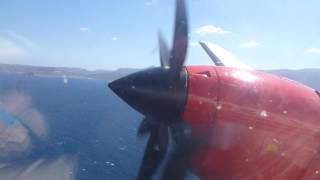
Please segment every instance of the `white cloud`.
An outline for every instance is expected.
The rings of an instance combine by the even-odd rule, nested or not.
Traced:
[[[310,53],[320,53],[320,48],[310,48],[305,50],[307,51],[305,52]]]
[[[111,38],[111,40],[116,41],[119,39],[117,38],[119,37],[115,36]]]
[[[86,32],[89,31],[89,28],[87,27],[81,27],[78,29],[82,32]]]
[[[198,35],[203,36],[207,35],[208,34],[228,34],[232,33],[229,31],[227,31],[223,29],[220,27],[219,27],[212,25],[204,25],[206,26],[202,26],[196,29],[195,31]]]
[[[255,41],[248,41],[250,42],[246,42],[240,45],[241,48],[252,48],[256,47],[260,45],[260,43]]]
[[[0,37],[0,58],[10,58],[8,59],[19,58],[24,57],[26,54],[26,50],[18,45],[17,43],[13,41],[6,38]]]
[[[157,0],[150,0],[146,2],[145,1],[145,5],[149,6],[153,6],[158,4],[160,2]]]

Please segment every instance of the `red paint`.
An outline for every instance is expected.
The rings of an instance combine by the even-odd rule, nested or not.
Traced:
[[[320,135],[320,98],[314,90],[299,83],[272,75],[256,71],[252,71],[221,67],[194,66],[187,67],[188,75],[188,98],[183,118],[192,125],[194,137],[203,136],[209,137],[209,142],[194,158],[193,165],[197,174],[204,179],[282,179],[320,179]]]

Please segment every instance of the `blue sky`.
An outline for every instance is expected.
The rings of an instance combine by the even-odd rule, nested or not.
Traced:
[[[0,63],[29,64],[34,65],[80,67],[88,69],[115,69],[125,67],[141,68],[150,66],[159,65],[157,45],[157,33],[160,28],[170,45],[172,40],[174,5],[174,0],[127,0],[117,1],[95,0],[86,1],[74,0],[59,0],[51,1],[31,0],[27,1],[9,0],[0,0]],[[241,1],[229,0],[188,0],[190,24],[190,43],[187,61],[187,65],[207,65],[212,63],[203,50],[195,43],[200,40],[210,41],[220,45],[232,53],[246,64],[258,69],[269,69],[288,68],[292,69],[307,68],[320,68],[320,14],[318,10],[320,6],[320,1],[314,0],[307,0],[303,1],[297,0],[245,0]]]

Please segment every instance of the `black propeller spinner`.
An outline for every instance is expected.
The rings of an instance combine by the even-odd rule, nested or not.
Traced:
[[[164,171],[161,177],[164,179],[182,179],[187,171],[190,154],[192,148],[188,147],[192,141],[188,141],[188,138],[184,135],[184,131],[179,131],[178,127],[182,127],[181,115],[183,111],[187,96],[187,75],[184,63],[186,58],[188,43],[188,24],[186,8],[184,0],[176,0],[176,10],[174,36],[172,49],[170,50],[159,32],[159,39],[160,59],[161,67],[153,68],[144,70],[127,76],[110,83],[109,86],[119,97],[136,110],[145,115],[144,121],[143,119],[138,130],[138,135],[150,134],[138,175],[137,179],[151,179],[160,164],[164,158],[167,151],[169,138],[169,127],[176,130],[174,136],[186,137],[184,138],[174,138],[177,145],[164,167]]]

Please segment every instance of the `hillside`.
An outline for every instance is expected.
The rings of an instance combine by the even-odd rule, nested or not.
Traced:
[[[31,76],[51,76],[60,77],[65,75],[69,77],[83,78],[87,78],[102,79],[107,81],[111,81],[120,77],[130,74],[139,70],[139,69],[126,68],[118,69],[113,71],[107,70],[102,70],[90,71],[85,69],[79,68],[55,67],[40,67],[36,66],[20,65],[0,64],[0,72],[4,72],[25,74]],[[320,89],[320,69],[305,69],[293,70],[282,69],[278,70],[265,70],[265,72],[271,73],[277,75],[289,78],[305,84],[316,89]]]

